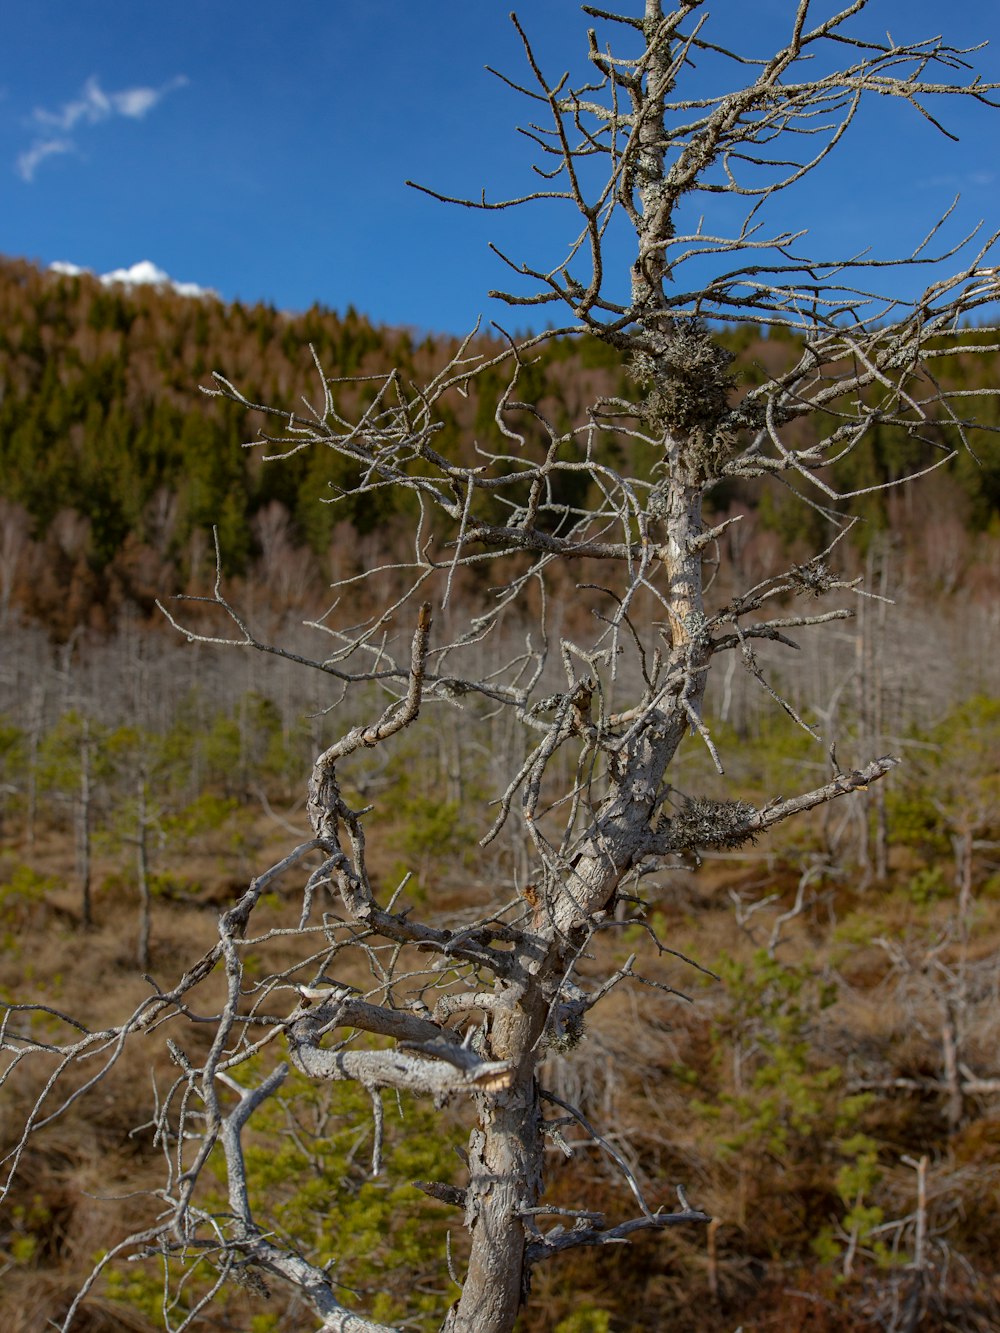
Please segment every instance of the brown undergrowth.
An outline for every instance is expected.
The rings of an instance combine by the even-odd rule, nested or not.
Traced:
[[[665,878],[640,907],[624,903],[579,971],[600,978],[635,954],[644,982],[622,981],[575,1046],[548,1052],[541,1083],[602,1128],[603,1145],[571,1125],[548,1145],[548,1199],[624,1218],[631,1202],[617,1157],[625,1161],[653,1207],[673,1205],[677,1186],[716,1220],[705,1230],[671,1231],[600,1251],[577,1251],[538,1269],[523,1333],[675,1330],[694,1333],[890,1328],[987,1330],[1000,1322],[998,1191],[1000,1176],[1000,1087],[994,1087],[1000,909],[989,884],[974,904],[974,932],[956,928],[954,895],[944,891],[914,902],[912,857],[901,847],[886,882],[862,891],[843,876],[820,882],[793,916],[804,860],[800,850],[770,848],[745,861],[722,858]],[[11,1333],[33,1333],[64,1313],[101,1251],[157,1215],[163,1161],[148,1129],[154,1084],[167,1086],[172,1069],[156,1036],[133,1039],[109,1075],[31,1142],[0,1230],[3,1327]],[[95,867],[94,927],[82,929],[69,840],[53,833],[30,851],[31,866],[45,892],[4,898],[3,993],[87,1016],[92,1028],[118,1023],[150,990],[134,964],[136,909],[127,866],[109,857]],[[216,939],[216,912],[241,891],[228,866],[231,831],[203,848],[154,903],[152,977],[166,987]],[[300,1329],[302,1311],[233,1287],[194,1326],[198,1328]],[[160,1328],[119,1283],[111,1293],[99,1283],[73,1326],[89,1333]],[[434,894],[453,912],[488,890],[468,855],[425,867],[420,893]],[[947,988],[962,1002],[962,1076],[957,1117],[945,1081]],[[264,866],[286,849],[287,833],[248,806],[240,814],[254,863]],[[4,1145],[14,1143],[39,1086],[10,1082],[1,1108]],[[373,866],[389,882],[408,833],[384,824]],[[199,1011],[213,1012],[222,984],[213,977],[194,994]],[[30,852],[12,842],[3,851],[5,881]],[[291,884],[271,904],[275,921],[296,910]],[[186,1049],[208,1043],[210,1026],[185,1028]],[[93,1072],[82,1065],[72,1075],[78,1085]]]

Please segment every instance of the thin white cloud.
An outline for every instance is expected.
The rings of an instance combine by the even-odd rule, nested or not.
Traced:
[[[27,182],[32,181],[39,165],[46,159],[52,156],[71,152],[75,149],[73,143],[66,139],[51,139],[47,140],[38,140],[27,150],[18,156],[16,163],[16,169],[21,178]]]
[[[42,162],[53,155],[75,151],[77,145],[71,136],[78,126],[96,125],[116,116],[137,120],[144,118],[169,93],[186,85],[188,81],[185,76],[178,76],[157,88],[140,86],[109,92],[102,88],[96,75],[86,81],[79,97],[63,104],[56,110],[38,108],[32,113],[31,122],[36,127],[36,136],[29,148],[17,158],[16,169],[23,180],[30,183]]]
[[[163,95],[162,90],[156,90],[148,88],[135,88],[113,95],[112,101],[115,109],[121,114],[131,118],[140,119],[157,104]]]
[[[915,181],[918,188],[949,189],[956,192],[972,187],[989,187],[998,179],[994,170],[978,169],[960,173],[955,172],[920,178]]]

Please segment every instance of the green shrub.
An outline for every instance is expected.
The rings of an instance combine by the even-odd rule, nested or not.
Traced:
[[[384,1323],[409,1314],[408,1329],[437,1330],[458,1289],[441,1287],[440,1276],[452,1211],[412,1186],[413,1179],[451,1182],[460,1164],[455,1148],[464,1135],[443,1129],[440,1116],[419,1100],[385,1094],[383,1165],[378,1177],[371,1174],[372,1106],[365,1091],[353,1083],[315,1083],[293,1070],[277,1093],[256,1111],[242,1139],[251,1198],[266,1201],[266,1209],[254,1218],[260,1226],[320,1266],[336,1261],[330,1277],[344,1289],[345,1303]],[[131,1262],[125,1267],[113,1266],[106,1274],[108,1295],[156,1320],[162,1319],[163,1271]],[[192,1254],[170,1258],[167,1269],[177,1321],[206,1295],[220,1275],[214,1262]],[[245,1292],[265,1294],[272,1282],[252,1268],[235,1272],[212,1302],[218,1308],[237,1298],[241,1326],[262,1333],[284,1326],[279,1313],[259,1312],[247,1323]],[[201,1205],[225,1230],[229,1205],[222,1195],[202,1198]],[[242,1081],[250,1085],[262,1074],[258,1064],[243,1067]],[[211,1163],[220,1183],[226,1176],[220,1149]],[[271,1294],[280,1300],[280,1285]]]

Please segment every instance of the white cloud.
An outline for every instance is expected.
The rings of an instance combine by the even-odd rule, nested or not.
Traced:
[[[210,289],[201,287],[196,283],[176,282],[163,270],[149,260],[142,260],[127,268],[121,268],[102,275],[99,280],[104,285],[114,284],[168,286],[181,295],[191,297],[217,297],[217,293]]]
[[[32,113],[31,122],[36,128],[36,137],[30,147],[17,158],[16,169],[24,181],[31,182],[40,163],[52,155],[75,151],[76,145],[70,135],[81,125],[95,125],[117,116],[140,121],[169,93],[186,85],[188,81],[185,76],[178,76],[157,88],[140,86],[109,92],[102,88],[96,75],[86,81],[79,97],[53,110],[38,108]]]
[[[16,163],[16,169],[21,178],[27,182],[32,181],[36,170],[43,160],[52,156],[71,152],[75,149],[72,141],[65,139],[39,139],[27,150],[18,156]]]
[[[146,285],[169,288],[181,295],[194,298],[210,298],[222,300],[214,289],[202,287],[194,283],[176,281],[151,261],[143,259],[127,268],[120,268],[99,276],[99,281],[106,286],[116,284],[129,286]],[[49,271],[62,276],[76,276],[91,274],[92,270],[67,261],[55,261],[49,264]]]
[[[162,92],[148,88],[135,88],[113,95],[113,106],[121,114],[131,118],[140,119],[151,109],[155,106],[162,96]]]
[[[119,268],[101,276],[100,281],[106,285],[117,283],[147,285],[163,285],[169,283],[169,275],[149,260],[144,260],[134,264],[129,268]]]
[[[57,274],[64,276],[78,276],[90,273],[90,270],[70,262],[64,261],[53,261],[49,266],[49,270]]]

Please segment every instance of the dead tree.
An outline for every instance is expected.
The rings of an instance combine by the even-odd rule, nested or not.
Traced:
[[[390,488],[408,493],[415,515],[411,561],[342,581],[333,608],[315,624],[323,644],[313,657],[261,639],[217,582],[213,602],[230,626],[214,635],[176,609],[166,614],[188,636],[292,659],[330,679],[330,700],[371,712],[317,755],[309,782],[310,836],[257,878],[219,921],[219,942],[174,984],[151,996],[118,1030],[71,1039],[54,1058],[109,1066],[130,1036],[169,1024],[179,1076],[156,1110],[169,1161],[161,1220],[129,1244],[168,1255],[211,1250],[221,1277],[250,1268],[298,1290],[326,1331],[383,1327],[343,1306],[325,1267],[278,1243],[247,1183],[242,1136],[293,1066],[313,1080],[357,1080],[378,1104],[383,1089],[467,1099],[471,1124],[464,1184],[434,1189],[462,1209],[471,1247],[461,1293],[442,1326],[454,1333],[509,1331],[528,1292],[532,1268],[571,1248],[619,1242],[639,1232],[709,1221],[680,1191],[676,1209],[652,1208],[618,1153],[635,1214],[617,1225],[581,1211],[567,1228],[544,1198],[543,1139],[563,1112],[601,1143],[600,1130],[538,1084],[544,1050],[581,1032],[588,1009],[636,976],[634,962],[600,977],[586,963],[596,936],[615,927],[639,877],[710,848],[739,848],[789,817],[869,787],[896,761],[875,755],[815,788],[762,806],[679,796],[669,776],[682,737],[693,730],[723,770],[702,706],[709,672],[732,656],[803,726],[757,656],[763,642],[795,649],[793,635],[849,616],[862,587],[838,574],[834,549],[847,527],[830,468],[881,426],[905,432],[940,466],[966,445],[974,411],[967,395],[941,389],[934,364],[996,295],[991,234],[946,243],[949,214],[903,259],[811,254],[807,233],[793,228],[795,189],[848,135],[866,102],[896,97],[944,130],[950,100],[997,106],[961,51],[937,38],[899,45],[855,26],[872,4],[790,3],[786,40],[765,60],[735,52],[699,0],[647,0],[630,14],[582,6],[601,28],[590,34],[586,82],[548,76],[519,25],[527,62],[528,137],[539,155],[539,188],[513,200],[450,200],[480,210],[561,203],[577,218],[565,258],[543,268],[508,259],[518,290],[499,294],[521,312],[569,311],[563,327],[486,353],[472,336],[430,383],[411,384],[396,370],[373,382],[356,418],[341,410],[342,385],[317,362],[317,400],[292,413],[252,402],[219,373],[210,392],[268,413],[276,428],[261,439],[267,459],[327,447],[349,462],[355,497]],[[500,884],[480,916],[457,921],[386,890],[368,870],[365,815],[343,795],[357,757],[418,725],[480,727],[499,711],[514,716],[525,750],[497,781],[495,809],[481,840],[519,839],[531,875]],[[832,539],[814,558],[720,601],[705,594],[704,567],[723,529],[702,518],[706,491],[727,478],[782,480],[827,517]],[[534,348],[549,336],[595,338],[621,352],[635,388],[627,397],[597,399],[566,429],[518,392]],[[457,460],[440,447],[441,409],[477,377],[510,368],[494,417],[504,446]],[[266,890],[296,880],[301,963],[268,976],[255,913]],[[792,363],[756,384],[738,385],[720,330],[746,324],[787,331]],[[216,969],[227,982],[208,1057],[193,1059],[182,1048],[188,1001]],[[467,570],[501,568],[501,584],[448,636],[438,629]],[[553,577],[570,567],[577,587],[573,633],[550,637]],[[225,1154],[229,1203],[214,1215],[199,1202],[209,1155]],[[3,1042],[16,1062],[54,1057],[10,1021]],[[351,595],[365,582],[398,588],[361,624]],[[369,992],[315,981],[325,969],[349,976],[352,955],[371,969]],[[234,1074],[259,1052],[284,1056],[251,1088]],[[60,1106],[55,1078],[14,1155]],[[879,295],[885,270],[913,277],[911,300]],[[735,231],[711,220],[718,201],[746,207]],[[623,272],[614,264],[622,222],[635,238]],[[375,1050],[358,1038],[368,1032],[392,1041]],[[697,76],[704,62],[713,68],[712,91]],[[524,646],[501,657],[516,628]]]

